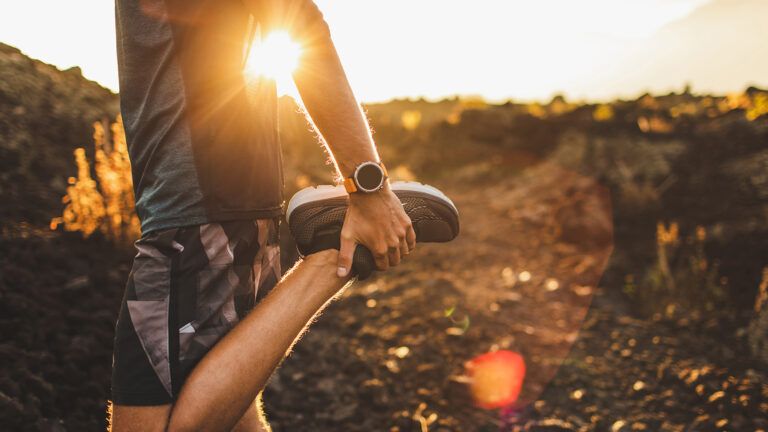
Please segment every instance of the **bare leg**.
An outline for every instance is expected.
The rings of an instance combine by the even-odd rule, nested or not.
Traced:
[[[114,405],[112,411],[111,430],[117,432],[160,432],[165,431],[168,418],[172,408],[171,404],[156,406],[128,406]]]
[[[263,411],[261,394],[260,394],[253,403],[247,410],[235,427],[232,430],[232,432],[271,432],[272,430],[268,423]]]
[[[338,251],[328,250],[308,256],[288,273],[265,299],[261,302],[204,357],[191,373],[170,413],[167,431],[231,431],[245,414],[263,388],[274,370],[311,320],[339,291],[349,281],[349,277],[339,278],[336,274]],[[168,406],[145,408],[116,406],[114,410],[114,431],[121,432],[132,430],[164,430],[164,424],[158,416],[168,416]],[[143,414],[137,417],[137,410]],[[138,424],[147,426],[141,429]]]
[[[328,250],[308,256],[287,273],[267,297],[261,302],[202,359],[187,379],[175,404],[151,407],[114,406],[112,426],[115,432],[136,431],[231,431],[270,431],[269,427],[263,420],[258,396],[263,389],[269,377],[311,320],[340,290],[350,279],[336,276],[338,251]]]
[[[234,426],[264,387],[269,377],[311,320],[340,290],[349,281],[348,277],[340,278],[336,275],[337,251],[329,250],[309,256],[291,270],[262,302],[206,355],[192,372],[186,382],[172,411],[169,426],[169,431],[228,431]]]
[[[157,406],[115,406],[114,413],[112,417],[113,431],[159,432],[165,431],[172,408],[171,404]],[[265,419],[262,408],[261,395],[259,395],[232,430],[232,432],[271,432],[271,429]]]

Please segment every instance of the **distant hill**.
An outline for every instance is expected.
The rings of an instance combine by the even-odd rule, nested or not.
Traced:
[[[28,57],[13,47],[0,43],[0,203],[0,225],[25,221],[35,224],[44,224],[61,209],[60,200],[65,191],[67,177],[76,173],[72,153],[76,147],[85,147],[89,153],[92,149],[92,122],[115,117],[119,110],[118,96],[95,82],[83,78],[78,67],[62,71],[53,66]]]

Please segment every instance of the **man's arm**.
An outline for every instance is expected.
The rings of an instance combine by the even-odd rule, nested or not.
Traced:
[[[296,85],[308,114],[321,135],[333,159],[339,175],[343,178],[349,177],[360,163],[380,160],[365,116],[353,93],[330,35],[328,26],[313,0],[244,0],[251,5],[257,19],[267,21],[269,27],[286,29],[303,48],[299,66],[293,76]],[[349,273],[356,244],[361,244],[369,248],[374,255],[378,268],[382,270],[398,264],[402,255],[407,255],[415,246],[415,235],[410,220],[403,210],[401,203],[386,184],[381,191],[371,194],[354,193],[350,197],[349,206],[341,235],[341,248],[339,256],[339,277]]]

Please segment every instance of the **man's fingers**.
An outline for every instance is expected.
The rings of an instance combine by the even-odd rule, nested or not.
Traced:
[[[395,247],[390,247],[388,251],[388,257],[390,266],[396,266],[400,263],[400,259],[401,259],[399,246]]]
[[[389,269],[389,264],[388,251],[386,245],[377,247],[372,250],[374,257],[376,263],[377,269],[383,271]]]
[[[408,247],[410,251],[414,250],[416,246],[416,236],[414,228],[410,225],[409,224],[406,234],[406,240]]]
[[[351,270],[355,248],[356,248],[356,244],[354,240],[349,239],[345,239],[343,235],[341,236],[337,273],[338,277],[344,277],[348,275]]]
[[[410,249],[405,238],[403,238],[400,242],[399,249],[400,247],[400,253],[401,259],[406,256],[410,254]]]

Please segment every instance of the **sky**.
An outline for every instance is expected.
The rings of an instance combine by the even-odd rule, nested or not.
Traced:
[[[750,51],[759,50],[768,38],[768,26],[753,21],[768,12],[767,0],[316,0],[331,28],[332,35],[353,88],[361,101],[371,102],[400,97],[424,97],[436,99],[457,94],[481,95],[489,100],[545,100],[559,93],[575,99],[602,100],[636,95],[646,91],[662,92],[681,89],[688,82],[697,91],[723,93],[742,90],[748,85],[768,85],[768,56]],[[0,8],[0,41],[19,48],[28,55],[64,69],[79,65],[85,76],[118,91],[113,2],[106,0],[26,0],[22,2],[5,2]],[[706,40],[714,34],[719,40]]]

